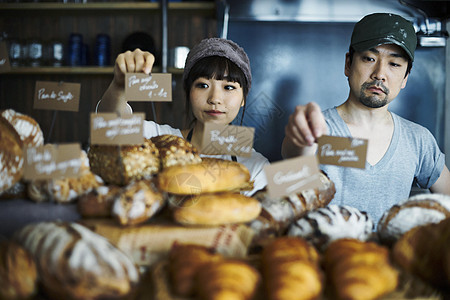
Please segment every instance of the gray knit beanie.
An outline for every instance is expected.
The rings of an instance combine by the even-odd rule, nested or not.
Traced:
[[[252,78],[249,59],[247,55],[243,49],[233,41],[221,38],[207,38],[202,41],[191,49],[186,59],[183,76],[183,82],[186,80],[192,67],[200,60],[207,57],[216,56],[224,57],[228,59],[238,66],[244,74],[247,81],[248,90],[250,90]]]

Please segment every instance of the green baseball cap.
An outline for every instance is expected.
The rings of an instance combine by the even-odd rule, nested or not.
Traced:
[[[363,17],[360,21],[355,24],[351,39],[351,47],[353,47],[355,51],[361,52],[383,44],[395,44],[404,49],[412,61],[414,61],[414,53],[417,43],[417,38],[413,24],[409,21],[398,15],[387,13],[375,13]]]

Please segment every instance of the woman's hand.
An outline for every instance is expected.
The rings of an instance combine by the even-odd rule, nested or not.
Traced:
[[[124,87],[125,73],[138,73],[142,72],[146,74],[150,74],[154,63],[155,59],[154,55],[149,52],[140,50],[138,48],[133,51],[127,51],[118,55],[115,62],[114,73],[114,81],[117,86]]]

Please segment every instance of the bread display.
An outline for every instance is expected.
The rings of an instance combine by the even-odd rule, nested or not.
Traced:
[[[309,241],[321,251],[325,250],[329,243],[342,238],[353,238],[365,241],[372,237],[372,232],[374,228],[374,224],[371,218],[365,213],[353,207],[347,206],[340,206],[331,204],[326,207],[309,211],[303,216],[291,224],[286,235],[293,236],[297,236],[302,237]]]
[[[450,218],[446,218],[437,224],[433,223],[421,226],[414,227],[403,235],[394,245],[392,252],[393,260],[404,270],[421,278],[435,287],[443,289],[450,294]]]
[[[0,299],[5,300],[28,299],[35,295],[37,292],[37,271],[35,262],[33,258],[25,249],[15,242],[5,240],[0,242]]]
[[[77,203],[78,212],[84,217],[88,218],[103,217],[112,217],[112,209],[116,196],[121,192],[122,188],[118,186],[112,185],[101,185],[91,190],[91,191],[80,196]]]
[[[178,166],[174,166],[163,169],[157,176],[158,187],[162,190],[169,193],[179,195],[194,195],[206,193],[215,193],[217,192],[251,190],[253,187],[253,183],[250,179],[250,174],[247,168],[243,165],[237,162],[213,158],[203,158],[201,163]]]
[[[432,223],[438,223],[444,219],[450,217],[450,196],[441,194],[433,194],[427,193],[413,196],[393,206],[387,211],[383,215],[378,224],[377,229],[378,236],[382,242],[388,245],[392,245],[397,240],[404,234],[411,229],[415,227]]]
[[[91,145],[88,155],[91,171],[101,177],[107,184],[111,184],[123,186],[129,184],[131,181],[145,179],[149,179],[159,171],[160,167],[159,151],[151,140],[146,139],[142,145],[126,145],[122,146],[108,145]]]
[[[325,173],[320,173],[320,180],[323,184],[320,188],[305,190],[298,193],[283,197],[277,198],[270,197],[266,189],[257,192],[252,196],[261,202],[262,207],[262,211],[258,218],[249,225],[255,230],[256,234],[259,239],[265,239],[269,237],[274,237],[283,235],[291,223],[299,218],[308,211],[319,208],[324,207],[330,203],[334,196],[335,192],[335,188],[334,184]]]
[[[323,288],[323,275],[319,265],[319,255],[315,248],[303,239],[295,237],[281,237],[274,240],[263,249],[262,256],[262,271],[265,290],[265,294],[269,300],[282,299],[317,299],[321,295]]]
[[[197,149],[188,141],[178,136],[166,134],[157,136],[151,138],[151,140],[159,150],[160,159],[161,163],[161,168],[164,168],[172,166],[179,165],[193,164],[200,163],[202,160]]]
[[[185,196],[181,201],[176,201],[177,205],[173,205],[173,216],[175,221],[184,225],[202,225],[211,226],[236,223],[245,223],[253,220],[261,213],[261,205],[259,201],[251,197],[246,196],[239,193],[224,192],[220,193],[215,193],[190,196]]]
[[[215,253],[210,249],[204,246],[192,244],[174,244],[170,250],[168,257],[168,272],[171,288],[176,295],[184,297],[190,297],[195,295],[195,279],[197,272],[201,266],[210,262],[224,259],[221,255]]]
[[[91,172],[89,168],[89,162],[85,151],[81,151],[81,165],[78,178],[63,178],[43,180],[33,180],[27,183],[27,194],[30,199],[37,202],[50,201],[55,201],[59,203],[65,203],[72,202],[82,195],[91,191],[91,190],[104,184],[103,180],[98,176]]]
[[[392,265],[389,258],[389,250],[385,247],[379,245],[373,242],[365,242],[355,239],[340,239],[331,243],[326,250],[323,259],[323,265],[330,288],[329,295],[330,299],[358,299],[365,300],[376,299],[395,290],[397,286],[399,273]]]
[[[12,125],[4,118],[0,116],[0,141],[1,139],[0,148],[0,193],[2,193],[15,185],[22,178],[24,165],[23,143],[20,138],[20,137]]]
[[[116,248],[104,238],[81,225],[74,223],[50,222],[42,222],[26,226],[16,233],[15,238],[35,259],[40,281],[45,292],[51,299],[75,299],[79,300],[94,299],[125,299],[130,296],[139,279],[138,270],[129,257]]]
[[[229,260],[218,260],[201,265],[198,270],[196,276],[196,288],[198,299],[209,300],[231,299],[236,300],[249,300],[253,298],[261,281],[261,277],[258,271],[248,264],[241,261],[233,260],[227,259]]]
[[[38,123],[30,116],[23,114],[12,109],[8,109],[1,111],[0,115],[10,123],[14,128],[18,134],[24,146],[29,147],[36,147],[44,145],[44,136],[42,131]]]
[[[162,193],[156,190],[155,186],[151,180],[140,180],[131,183],[122,189],[115,197],[112,209],[112,215],[118,220],[121,225],[134,225],[142,223],[146,221],[160,210],[163,206],[166,199]]]

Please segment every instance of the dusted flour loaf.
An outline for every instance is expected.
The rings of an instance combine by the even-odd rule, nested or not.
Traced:
[[[15,185],[22,178],[24,165],[23,143],[20,138],[20,137],[12,125],[4,118],[0,116],[0,189],[0,193],[2,193]]]
[[[420,194],[411,197],[392,207],[384,213],[377,226],[377,232],[381,241],[386,244],[391,245],[406,232],[415,227],[432,223],[437,223],[446,218],[450,217],[450,196],[439,194]]]
[[[235,260],[228,259],[214,261],[201,265],[198,270],[196,276],[196,287],[195,289],[199,299],[208,300],[222,300],[226,299],[241,300],[247,300],[254,299],[258,287],[261,281],[261,277],[259,273],[255,268],[244,262]]]
[[[324,208],[319,208],[308,212],[289,226],[288,233],[289,236],[297,236],[302,237],[309,241],[320,250],[325,250],[329,243],[335,240],[345,238],[353,238],[365,241],[372,237],[372,233],[374,226],[372,219],[364,212],[360,211],[354,207],[346,206],[330,205]]]
[[[173,206],[173,216],[175,221],[184,225],[203,225],[210,226],[238,223],[245,223],[253,220],[261,213],[261,205],[258,200],[238,193],[224,192],[222,193],[214,193],[191,196],[187,196],[175,206]]]
[[[13,126],[20,137],[24,145],[28,147],[36,147],[44,145],[44,136],[42,131],[39,125],[36,120],[29,116],[18,112],[12,109],[8,109],[1,111],[0,115],[4,118]]]
[[[322,184],[320,188],[305,190],[298,193],[283,197],[277,198],[271,198],[265,189],[257,192],[252,196],[261,202],[262,207],[262,211],[259,217],[249,225],[256,231],[256,237],[263,238],[279,236],[284,234],[289,225],[303,215],[308,211],[326,206],[333,199],[335,192],[335,188],[334,184],[325,173],[320,173],[320,179]]]
[[[205,264],[214,261],[222,260],[223,258],[220,254],[214,253],[214,251],[204,246],[192,244],[173,244],[168,255],[168,272],[171,288],[176,295],[184,297],[190,297],[195,295],[195,279],[198,269]]]
[[[108,217],[112,216],[112,209],[114,201],[117,195],[121,192],[122,188],[118,186],[112,185],[102,185],[95,188],[89,192],[80,196],[77,203],[78,212],[84,217]]]
[[[421,278],[435,287],[446,290],[447,294],[450,293],[450,218],[447,218],[438,223],[431,223],[426,225],[414,227],[397,240],[392,249],[392,256],[394,261],[403,269]]]
[[[0,299],[5,300],[30,299],[37,291],[37,271],[35,262],[33,258],[25,249],[18,244],[12,241],[5,241],[0,242]]]
[[[164,168],[176,165],[182,165],[200,163],[202,160],[197,149],[189,142],[181,137],[174,135],[170,135],[166,134],[168,135],[163,135],[152,137],[151,140],[156,146],[158,148],[160,157],[161,164],[161,168]]]
[[[390,261],[388,249],[373,242],[365,242],[355,239],[341,239],[331,243],[325,252],[323,259],[323,265],[327,278],[330,283],[331,293],[334,299],[347,299],[351,300],[355,299],[367,300],[376,299],[395,290],[398,284],[399,273],[392,265]]]
[[[289,299],[318,299],[323,289],[323,284],[324,278],[319,266],[319,255],[316,249],[305,240],[301,238],[293,237],[281,237],[272,241],[263,249],[262,256],[262,264],[263,280],[266,294],[268,300]]]
[[[159,151],[151,140],[146,139],[142,145],[127,145],[123,146],[107,145],[91,145],[88,154],[89,161],[92,172],[98,175],[108,184],[112,184],[124,186],[135,180],[149,179],[160,170]]]
[[[179,195],[196,195],[206,193],[212,193],[230,191],[234,192],[244,190],[251,190],[253,187],[253,183],[250,179],[250,174],[247,168],[243,165],[237,162],[213,158],[203,158],[201,163],[181,166],[173,166],[162,170],[157,177],[158,187],[162,190],[169,193]]]
[[[140,180],[131,183],[122,189],[115,197],[112,211],[112,215],[118,220],[121,225],[136,225],[145,222],[158,212],[163,206],[166,199],[162,193],[158,191],[151,180]]]
[[[128,299],[139,279],[138,270],[129,257],[116,248],[104,238],[81,225],[74,223],[48,222],[42,222],[28,225],[16,233],[15,238],[25,249],[29,251],[36,261],[40,281],[47,295],[52,299],[56,300],[67,299],[71,300],[102,299]]]
[[[66,203],[75,201],[80,196],[91,191],[91,190],[104,184],[103,180],[101,178],[90,171],[88,159],[85,151],[81,151],[81,158],[80,176],[76,178],[66,178],[42,180],[36,180],[30,181],[27,185],[27,194],[30,199],[37,202],[50,201],[55,201],[59,203]]]
[[[27,187],[26,183],[22,180],[20,180],[11,187],[3,192],[4,193],[0,193],[0,199],[23,199],[27,198]]]

